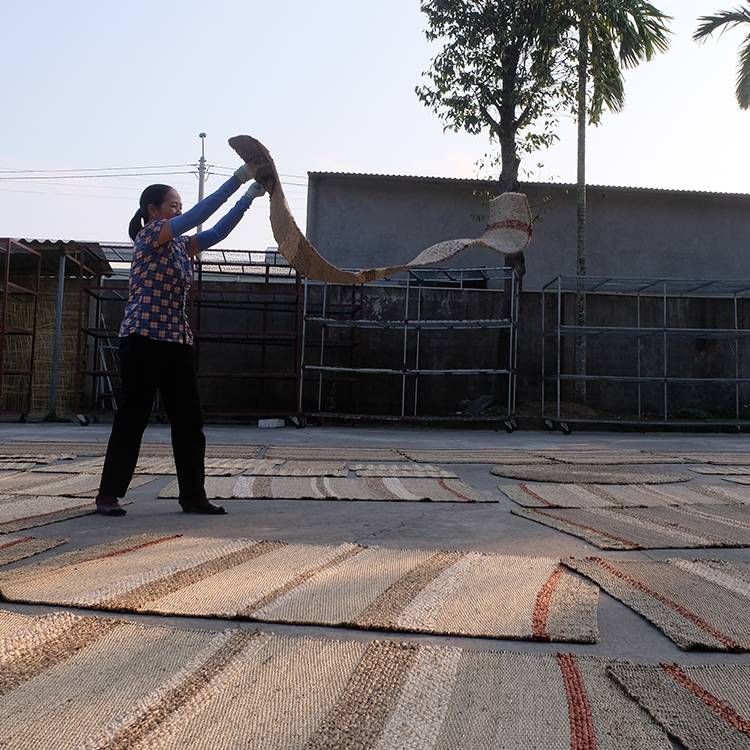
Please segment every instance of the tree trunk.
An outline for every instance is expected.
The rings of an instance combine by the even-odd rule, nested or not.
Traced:
[[[586,276],[586,158],[587,84],[588,56],[588,37],[586,27],[581,23],[579,34],[578,68],[577,120],[578,128],[577,157],[577,231],[576,276],[581,277]],[[587,341],[585,336],[576,336],[574,345],[575,373],[578,377],[587,373]],[[575,313],[577,326],[586,326],[586,295],[580,291],[576,295]],[[575,399],[582,403],[586,403],[586,380],[576,380],[575,385]]]

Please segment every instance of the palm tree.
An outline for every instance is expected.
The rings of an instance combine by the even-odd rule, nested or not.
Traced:
[[[667,22],[672,19],[644,0],[568,0],[571,28],[578,35],[577,60],[578,89],[576,104],[578,127],[577,173],[577,276],[586,276],[586,123],[598,124],[605,108],[613,112],[621,112],[625,101],[623,69],[635,67],[642,62],[651,60],[656,53],[666,51],[669,45]],[[578,336],[575,343],[575,373],[580,375],[586,374],[586,339]],[[586,322],[585,294],[579,293],[576,298],[576,324],[583,326]],[[586,394],[585,381],[577,381],[577,397],[584,401]]]
[[[736,97],[741,109],[750,109],[750,9],[737,8],[733,11],[723,11],[711,16],[704,16],[697,19],[702,23],[692,37],[697,41],[703,41],[715,31],[721,30],[721,34],[728,29],[747,24],[748,33],[740,50],[738,72],[736,86]]]

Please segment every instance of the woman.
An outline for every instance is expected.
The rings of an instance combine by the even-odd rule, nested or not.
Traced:
[[[186,302],[193,275],[193,256],[226,238],[238,223],[255,198],[265,194],[265,188],[255,181],[236,204],[213,228],[188,238],[184,233],[203,223],[244,183],[252,179],[248,165],[243,165],[220,188],[183,214],[180,195],[169,185],[151,185],[142,192],[139,209],[128,226],[134,246],[129,283],[129,296],[119,334],[121,389],[96,502],[97,512],[109,516],[122,516],[126,513],[117,500],[125,495],[136,467],[142,438],[158,390],[171,425],[171,438],[179,486],[179,502],[184,513],[223,514],[224,508],[208,502],[205,491],[205,444],[193,349],[193,336],[187,319]]]

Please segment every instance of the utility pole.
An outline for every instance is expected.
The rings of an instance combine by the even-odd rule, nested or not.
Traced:
[[[206,176],[205,142],[206,132],[202,132],[198,134],[201,141],[201,156],[198,163],[198,201],[202,200],[204,196],[204,188]],[[198,232],[202,231],[202,223],[197,228]]]

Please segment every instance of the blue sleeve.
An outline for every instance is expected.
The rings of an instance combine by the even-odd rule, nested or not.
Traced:
[[[170,219],[170,227],[174,236],[179,236],[200,225],[216,212],[241,185],[240,181],[235,177],[231,177],[214,192],[202,200],[185,213]]]
[[[243,195],[229,212],[219,220],[215,226],[208,230],[203,231],[195,235],[200,252],[215,245],[226,238],[237,225],[251,204],[252,200],[245,195]]]

